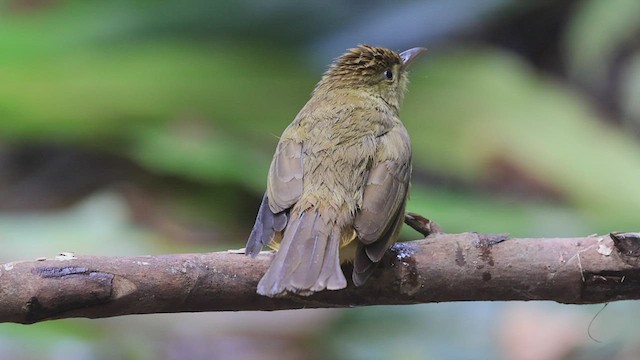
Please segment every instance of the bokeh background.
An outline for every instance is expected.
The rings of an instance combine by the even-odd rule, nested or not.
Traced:
[[[640,2],[636,0],[589,0],[529,1],[511,0],[349,1],[299,2],[279,0],[218,0],[112,1],[7,0],[0,2],[0,262],[57,255],[60,251],[102,255],[132,255],[208,251],[242,247],[252,227],[277,137],[300,109],[331,60],[360,42],[401,50],[420,45],[430,50],[413,68],[410,88],[401,116],[411,134],[414,151],[414,179],[408,208],[440,223],[447,232],[507,232],[515,236],[580,236],[619,230],[640,231]],[[0,359],[635,359],[640,358],[639,306],[631,302],[612,303],[588,326],[600,306],[570,306],[551,303],[515,303],[485,302],[256,313],[184,314],[133,316],[100,320],[61,320],[28,326],[0,324]],[[420,235],[405,228],[404,240],[418,239]]]

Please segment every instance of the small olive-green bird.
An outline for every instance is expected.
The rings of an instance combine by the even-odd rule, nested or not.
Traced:
[[[256,222],[246,245],[246,254],[255,257],[265,245],[277,250],[271,265],[258,284],[257,293],[274,298],[289,293],[308,295],[325,289],[334,290],[346,288],[347,282],[340,265],[345,261],[353,261],[352,280],[356,286],[362,285],[369,277],[387,249],[396,241],[403,222],[411,172],[411,148],[409,136],[398,115],[408,81],[407,69],[410,63],[427,49],[415,48],[399,53],[380,47],[360,45],[336,59],[313,91],[311,98],[283,133],[277,146],[268,175],[267,189],[258,212]]]

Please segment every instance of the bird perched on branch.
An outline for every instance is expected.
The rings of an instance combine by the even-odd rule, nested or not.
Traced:
[[[333,290],[346,288],[347,282],[340,266],[343,261],[353,261],[352,281],[358,287],[367,280],[385,252],[396,240],[403,222],[411,172],[411,147],[409,137],[397,114],[408,82],[407,69],[410,63],[427,49],[415,48],[399,53],[380,47],[360,45],[336,59],[314,89],[311,98],[285,130],[279,141],[269,170],[267,188],[258,212],[255,224],[246,246],[246,254],[255,257],[265,245],[277,250],[270,267],[258,284],[257,293],[272,297],[291,293],[307,295],[326,289]]]

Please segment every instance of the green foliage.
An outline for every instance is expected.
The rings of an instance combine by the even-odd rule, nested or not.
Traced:
[[[581,81],[593,87],[603,86],[606,79],[608,66],[624,45],[635,41],[640,33],[640,2],[633,0],[615,0],[609,1],[587,0],[579,3],[573,19],[568,24],[565,43],[567,55],[566,59],[569,66],[570,73],[577,81]]]
[[[492,178],[492,163],[505,163],[539,183],[555,191],[595,223],[593,230],[604,231],[606,227],[633,226],[635,219],[630,215],[640,212],[640,193],[635,189],[640,181],[640,148],[634,138],[629,134],[602,123],[592,111],[589,104],[571,89],[549,78],[542,78],[516,58],[503,52],[489,49],[477,49],[472,51],[452,51],[433,55],[427,64],[414,73],[411,92],[407,99],[403,115],[413,139],[416,165],[434,172],[442,172],[451,176],[481,183]],[[501,221],[500,225],[508,226],[511,221]],[[482,217],[484,213],[480,212],[475,216]],[[493,207],[489,199],[487,207]]]

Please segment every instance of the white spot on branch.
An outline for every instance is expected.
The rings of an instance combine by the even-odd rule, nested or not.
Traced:
[[[613,251],[613,249],[604,244],[600,244],[597,250],[597,252],[605,256],[610,256]]]
[[[71,252],[63,252],[61,253],[55,257],[56,260],[61,261],[65,261],[69,260],[76,259],[75,254]]]

